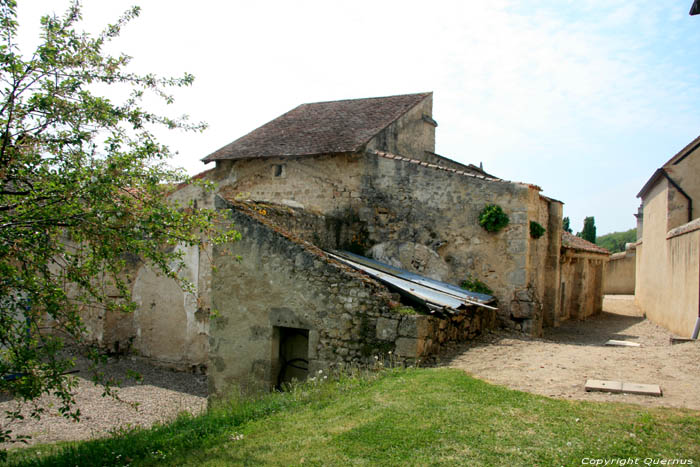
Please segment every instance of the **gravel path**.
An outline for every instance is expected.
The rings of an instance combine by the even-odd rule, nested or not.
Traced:
[[[172,419],[182,412],[197,414],[203,412],[206,408],[207,387],[206,376],[172,371],[154,366],[143,359],[135,358],[125,358],[109,362],[108,375],[125,381],[118,391],[119,397],[125,401],[139,403],[137,407],[102,396],[102,387],[93,384],[85,370],[78,374],[79,386],[76,397],[76,402],[81,412],[81,420],[78,424],[65,418],[56,412],[55,398],[43,397],[40,403],[49,412],[38,421],[30,418],[8,424],[4,418],[0,418],[1,429],[11,429],[15,435],[28,435],[32,437],[30,444],[94,438],[104,436],[121,427],[150,426],[155,423]],[[15,408],[15,402],[0,394],[0,417],[4,417],[4,411]],[[126,381],[125,376],[128,369],[137,372],[143,377],[142,382]],[[0,444],[0,448],[10,448],[24,446],[20,443],[7,445]],[[88,368],[88,363],[80,361],[77,368]]]
[[[501,332],[485,335],[477,341],[455,350],[442,358],[442,365],[462,369],[477,377],[499,385],[552,397],[583,400],[627,402],[648,406],[660,406],[688,408],[700,411],[700,341],[671,345],[670,332],[644,319],[633,304],[633,297],[607,296],[604,302],[604,312],[585,321],[566,322],[558,328],[547,329],[543,338],[537,339]],[[663,397],[585,392],[584,385],[587,378],[661,385]],[[640,343],[641,347],[609,347],[602,345],[609,339],[623,340]]]

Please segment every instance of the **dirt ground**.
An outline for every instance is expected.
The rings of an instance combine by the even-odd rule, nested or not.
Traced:
[[[671,345],[670,332],[644,319],[634,305],[632,296],[606,296],[602,314],[583,321],[565,322],[561,327],[545,330],[544,337],[536,339],[503,332],[487,334],[475,342],[453,350],[442,358],[441,365],[462,369],[478,378],[515,389],[557,398],[633,403],[642,405],[687,408],[700,411],[700,341],[696,341]],[[584,386],[587,379],[610,380],[660,385],[663,397],[585,392]],[[640,343],[642,347],[610,347],[603,344],[610,339]]]
[[[179,372],[157,367],[142,359],[132,357],[111,361],[105,372],[108,376],[124,380],[118,392],[119,397],[125,401],[138,403],[138,408],[102,395],[102,386],[96,386],[88,377],[88,362],[79,361],[77,366],[81,371],[78,375],[79,386],[76,392],[76,405],[81,411],[81,419],[78,424],[59,415],[56,410],[56,399],[43,396],[39,405],[48,412],[39,420],[28,418],[8,424],[4,417],[5,411],[14,409],[15,402],[0,393],[0,429],[11,429],[14,435],[28,435],[32,437],[29,444],[88,439],[105,436],[116,429],[140,426],[147,426],[174,418],[181,412],[200,413],[206,409],[207,387],[206,376]],[[135,371],[143,377],[141,382],[126,379],[127,370]],[[0,449],[21,447],[25,444],[0,444]]]
[[[503,332],[490,333],[467,345],[455,349],[442,357],[441,365],[462,369],[479,378],[512,388],[552,397],[599,401],[627,402],[650,406],[684,407],[700,411],[700,341],[670,345],[670,332],[643,319],[633,304],[633,297],[606,297],[603,314],[584,321],[566,322],[560,328],[546,330],[544,338],[536,339]],[[86,439],[104,436],[121,427],[144,426],[174,418],[181,412],[200,413],[206,409],[207,385],[205,376],[176,372],[152,366],[146,361],[135,358],[121,358],[108,366],[111,375],[125,375],[127,368],[143,375],[142,383],[126,382],[119,391],[121,399],[139,404],[138,409],[102,396],[102,390],[91,382],[84,371],[80,373],[76,402],[82,413],[81,423],[75,423],[59,416],[49,397],[40,402],[51,412],[39,421],[28,419],[8,426],[2,417],[5,411],[14,408],[14,402],[0,395],[0,429],[12,429],[15,434],[32,436],[31,443]],[[587,378],[659,384],[663,391],[663,397],[584,392],[584,385]],[[642,344],[640,348],[608,347],[602,345],[609,339],[625,340]],[[0,445],[0,448],[17,447],[22,445]]]

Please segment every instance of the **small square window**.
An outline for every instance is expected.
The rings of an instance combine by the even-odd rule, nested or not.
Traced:
[[[277,164],[273,166],[273,176],[276,177],[284,177],[285,175],[285,165],[283,164]]]

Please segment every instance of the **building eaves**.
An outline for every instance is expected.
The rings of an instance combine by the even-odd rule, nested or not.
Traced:
[[[355,99],[303,104],[258,128],[202,159],[205,163],[218,160],[232,160],[258,158],[304,156],[327,154],[340,154],[357,152],[375,136],[425,99],[432,95],[431,92],[373,98]]]

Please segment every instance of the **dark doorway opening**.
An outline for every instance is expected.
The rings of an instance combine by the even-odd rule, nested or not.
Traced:
[[[292,380],[303,381],[308,377],[308,359],[309,331],[304,329],[281,327],[274,327],[273,334],[273,341],[277,350],[277,374],[276,389],[283,389],[285,384],[294,381]]]

